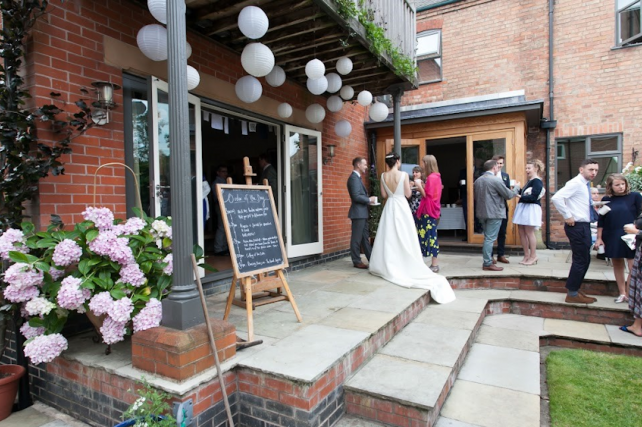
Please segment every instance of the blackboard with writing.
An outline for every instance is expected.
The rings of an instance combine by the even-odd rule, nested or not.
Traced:
[[[263,272],[286,268],[288,264],[284,249],[278,219],[270,186],[247,186],[228,184],[218,184],[217,189],[219,202],[235,271],[237,277],[243,277]]]

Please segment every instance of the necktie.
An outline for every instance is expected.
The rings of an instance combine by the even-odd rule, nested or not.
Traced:
[[[591,189],[590,182],[587,182],[587,186],[589,197],[589,214],[590,222],[594,222],[598,220],[598,215],[593,206],[593,204],[591,194]]]

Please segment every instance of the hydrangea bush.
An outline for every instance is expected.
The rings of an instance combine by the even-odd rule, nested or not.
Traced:
[[[629,184],[631,191],[642,192],[642,166],[634,167],[632,162],[629,162],[622,171],[622,173],[626,178]]]
[[[110,345],[123,340],[126,335],[158,326],[162,318],[161,300],[169,294],[172,278],[172,236],[171,219],[162,217],[154,219],[144,216],[131,218],[126,221],[116,220],[109,209],[89,207],[83,214],[84,220],[69,231],[65,231],[61,222],[52,222],[46,232],[36,232],[34,224],[28,222],[21,224],[21,229],[9,229],[0,236],[0,257],[13,263],[4,274],[3,291],[5,302],[13,304],[26,320],[19,331],[27,338],[24,350],[26,356],[35,364],[51,361],[67,349],[67,342],[61,332],[71,312],[84,313],[88,312],[104,319],[100,332],[104,343]]]

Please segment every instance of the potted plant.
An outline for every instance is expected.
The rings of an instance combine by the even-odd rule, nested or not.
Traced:
[[[171,408],[168,402],[171,396],[154,388],[143,378],[140,382],[136,392],[139,397],[123,414],[124,421],[114,427],[172,427],[178,425],[171,413]]]

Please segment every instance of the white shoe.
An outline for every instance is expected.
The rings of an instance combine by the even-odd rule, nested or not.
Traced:
[[[621,303],[628,302],[628,297],[624,295],[618,295],[620,296],[613,301],[617,304]]]

